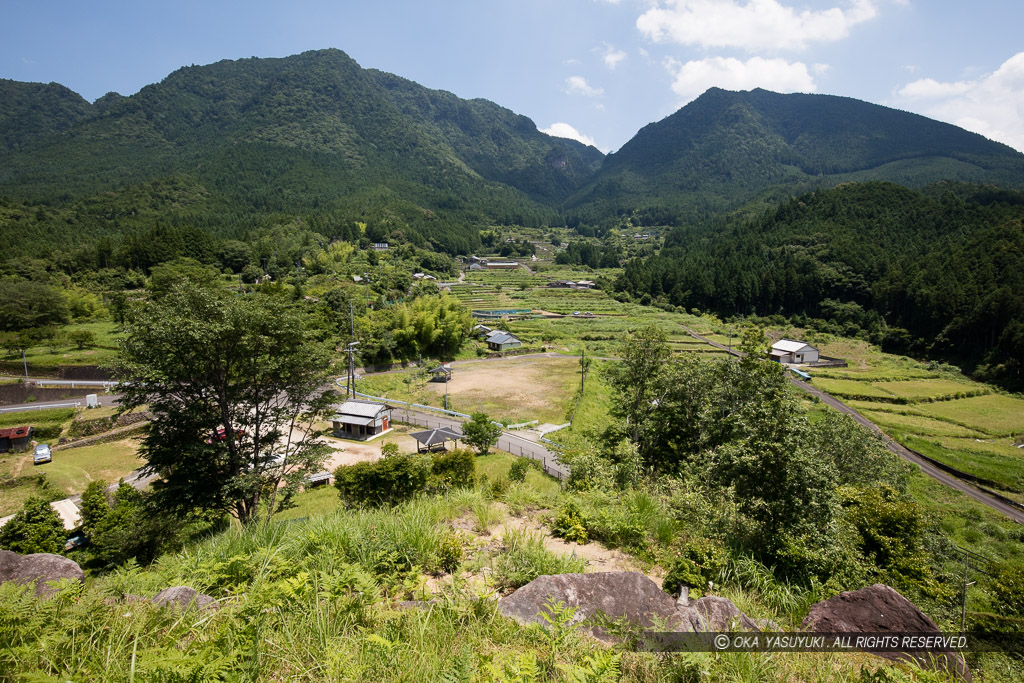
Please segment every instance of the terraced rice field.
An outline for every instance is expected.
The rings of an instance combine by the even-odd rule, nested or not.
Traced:
[[[843,379],[829,379],[815,378],[813,381],[814,385],[829,393],[842,397],[877,397],[881,399],[887,399],[892,398],[893,394],[869,382]]]
[[[958,394],[964,394],[989,391],[979,383],[957,381],[949,379],[921,379],[919,380],[897,381],[885,381],[871,382],[872,386],[887,392],[892,395],[910,400],[929,399],[937,399],[947,397],[952,397]]]
[[[957,421],[992,435],[1024,434],[1024,400],[1006,395],[993,394],[984,396],[932,403],[920,406],[921,413]]]
[[[985,437],[984,433],[964,425],[940,420],[926,415],[910,413],[906,414],[885,411],[858,409],[861,414],[884,429],[895,429],[908,435],[927,436],[951,436],[978,438]]]

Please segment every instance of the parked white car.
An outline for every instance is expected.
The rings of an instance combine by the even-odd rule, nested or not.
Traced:
[[[46,463],[52,461],[50,446],[47,444],[40,444],[35,447],[33,458],[33,461],[35,465]]]

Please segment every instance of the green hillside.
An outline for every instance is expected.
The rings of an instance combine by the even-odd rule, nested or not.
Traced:
[[[23,106],[6,105],[5,132],[12,150],[0,171],[0,191],[16,202],[43,203],[81,213],[83,203],[105,205],[105,214],[120,213],[110,194],[135,193],[152,182],[195,187],[188,211],[161,197],[154,197],[164,218],[231,234],[269,214],[314,214],[340,220],[399,218],[398,222],[415,230],[417,220],[437,211],[461,221],[546,222],[555,214],[552,205],[580,186],[603,156],[597,150],[540,133],[530,120],[485,101],[468,101],[385,74],[364,70],[339,50],[324,50],[281,59],[249,59],[181,69],[129,98],[110,94],[91,106],[67,90],[63,109],[43,107],[59,86],[6,85],[22,94]],[[43,231],[76,239],[82,232],[55,226]],[[116,233],[121,226],[108,223],[101,230]]]
[[[779,94],[761,90],[735,93],[714,88],[664,120],[648,125],[617,152],[609,156],[592,181],[569,200],[568,207],[590,221],[625,211],[638,211],[640,220],[673,224],[735,209],[755,199],[774,200],[812,189],[832,187],[841,182],[883,180],[916,187],[946,179],[990,183],[1013,188],[1024,188],[1024,156],[1008,147],[962,129],[919,116],[848,98],[821,95]]]
[[[1024,193],[943,182],[918,191],[888,183],[857,183],[799,197],[748,221],[738,220],[717,231],[677,228],[666,236],[663,250],[655,258],[630,262],[616,286],[629,294],[687,308],[694,307],[727,315],[796,315],[803,324],[813,319],[834,332],[865,335],[895,351],[951,354],[969,367],[979,366],[987,375],[1019,386],[1024,380],[1024,278]]]

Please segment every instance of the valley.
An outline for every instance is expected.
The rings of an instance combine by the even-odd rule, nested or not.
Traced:
[[[672,629],[798,631],[828,599],[885,586],[922,613],[928,630],[987,638],[1024,631],[1024,279],[1024,154],[954,126],[850,98],[711,89],[610,153],[543,132],[528,118],[484,99],[466,100],[360,64],[338,49],[185,67],[127,97],[112,93],[91,103],[65,87],[0,80],[0,401],[0,561],[10,568],[33,556],[72,570],[59,581],[0,581],[0,680],[710,680],[933,681],[953,675],[932,661],[882,659],[866,653],[696,652],[654,654],[637,645],[641,632],[667,623],[623,613],[579,621],[591,606],[555,600],[523,621],[507,605],[547,581],[634,581],[671,607]],[[1024,673],[1018,652],[989,647],[954,654],[980,680],[1018,680]],[[86,396],[104,389],[28,382],[44,377],[118,380],[100,408],[85,408]],[[727,611],[727,621],[692,614],[700,599]],[[780,362],[796,348],[826,361]],[[424,447],[422,431],[443,427],[445,439]],[[35,444],[50,444],[50,462],[35,460]],[[162,605],[169,587],[185,602]]]

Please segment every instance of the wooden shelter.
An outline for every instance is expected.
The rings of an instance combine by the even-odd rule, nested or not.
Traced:
[[[431,373],[433,381],[444,382],[450,381],[452,376],[452,368],[450,364],[442,364],[428,371]]]
[[[456,430],[445,427],[436,428],[424,431],[411,433],[410,436],[416,440],[418,444],[418,452],[427,452],[435,450],[446,450],[446,442],[450,440],[455,441],[457,446],[457,440],[463,438],[463,434]]]

